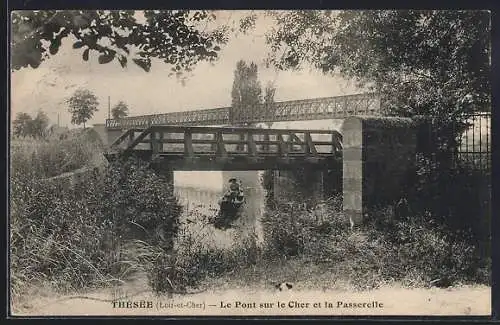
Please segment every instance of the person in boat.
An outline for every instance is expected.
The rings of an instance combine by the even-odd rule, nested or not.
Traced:
[[[229,189],[224,195],[222,199],[222,202],[230,202],[235,205],[240,206],[244,203],[244,196],[243,192],[241,188],[241,183],[235,178],[231,178],[229,181]]]
[[[217,216],[217,220],[216,225],[217,228],[228,228],[232,222],[240,217],[241,207],[244,203],[245,199],[243,191],[241,187],[241,183],[235,178],[231,178],[229,181],[229,189],[225,192],[223,196],[219,201],[219,212]]]

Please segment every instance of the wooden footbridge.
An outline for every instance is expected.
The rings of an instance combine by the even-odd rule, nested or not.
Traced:
[[[325,170],[342,162],[342,137],[339,132],[331,130],[318,130],[268,129],[251,127],[257,123],[262,122],[295,121],[344,118],[355,115],[377,115],[381,112],[378,98],[373,94],[358,94],[354,95],[292,101],[278,102],[271,105],[258,105],[254,107],[238,108],[230,107],[131,117],[106,121],[107,132],[119,132],[106,156],[110,161],[122,156],[134,155],[163,165],[174,170],[243,170],[288,169],[304,165]]]
[[[135,155],[143,159],[149,160],[167,165],[174,170],[245,170],[286,169],[295,168],[300,165],[308,165],[320,168],[334,165],[341,158],[342,146],[342,137],[338,131],[318,130],[293,130],[250,128],[222,127],[190,127],[165,125],[167,126],[151,126],[144,129],[138,128],[129,129],[125,132],[112,144],[111,149],[106,155],[109,160],[116,159],[121,156]]]

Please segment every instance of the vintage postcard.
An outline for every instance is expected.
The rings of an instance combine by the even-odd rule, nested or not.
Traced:
[[[490,11],[334,10],[247,11],[148,10],[25,10],[11,12],[10,242],[10,316],[338,316],[491,316],[491,188]]]

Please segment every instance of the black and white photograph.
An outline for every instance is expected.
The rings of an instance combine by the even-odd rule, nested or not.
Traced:
[[[43,10],[10,11],[9,268],[10,317],[55,316],[452,316],[491,316],[491,11],[482,10]]]

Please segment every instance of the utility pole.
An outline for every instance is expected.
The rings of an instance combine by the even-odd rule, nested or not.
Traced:
[[[110,114],[111,116],[110,111],[110,96],[108,96],[108,119],[110,119]]]

